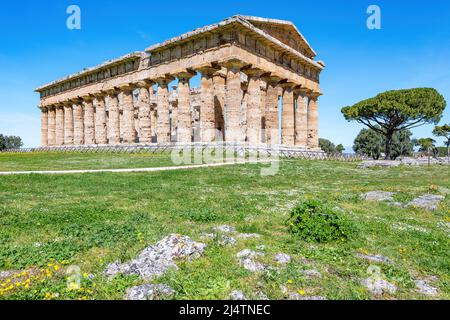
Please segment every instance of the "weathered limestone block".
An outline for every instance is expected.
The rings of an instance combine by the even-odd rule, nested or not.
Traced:
[[[286,146],[294,146],[295,133],[294,126],[294,104],[293,87],[293,83],[286,83],[282,85],[283,89],[282,116],[282,144]]]
[[[201,73],[201,89],[200,98],[201,102],[200,111],[200,136],[202,142],[211,142],[215,140],[216,136],[216,122],[215,107],[214,88],[213,75],[217,70],[213,68],[209,67],[206,67],[198,69]]]
[[[228,142],[245,142],[245,136],[241,128],[241,106],[243,94],[241,86],[241,69],[245,64],[241,61],[235,60],[231,60],[224,65],[227,69],[226,91],[225,104],[227,108],[226,113],[227,111],[226,120],[227,118],[225,135]]]
[[[247,138],[250,145],[256,145],[261,143],[262,112],[263,106],[262,107],[261,88],[260,77],[265,71],[258,69],[245,69],[244,71],[248,76],[248,87],[247,92],[248,96],[247,107]]]
[[[72,105],[67,103],[64,107],[64,144],[67,145],[73,145],[74,143],[74,122]]]
[[[74,129],[74,144],[76,145],[80,145],[84,144],[84,114],[83,109],[81,105],[81,101],[75,101],[73,104]]]
[[[107,127],[106,107],[105,104],[105,96],[102,94],[97,94],[93,102],[95,109],[95,144],[108,144]]]
[[[157,143],[170,143],[170,125],[169,102],[169,94],[168,85],[173,78],[160,78],[155,81],[158,83],[157,98]]]
[[[122,91],[121,108],[123,111],[123,127],[122,125],[123,133],[123,142],[128,144],[135,143],[136,139],[136,134],[134,126],[134,115],[133,92],[134,87],[128,86],[124,86],[120,88]]]
[[[265,105],[266,112],[265,116],[266,142],[274,145],[279,144],[279,110],[278,106],[279,102],[279,88],[278,84],[281,79],[277,77],[273,76],[265,78],[267,82],[266,100],[266,107]]]
[[[296,101],[297,99],[297,106],[295,110],[295,146],[301,146],[306,147],[308,138],[307,118],[308,98],[305,90],[297,90]]]
[[[85,97],[83,98],[84,120],[84,144],[88,145],[92,145],[95,144],[95,119],[93,101],[93,97],[89,96],[90,97]]]
[[[56,111],[54,107],[50,107],[48,113],[48,145],[51,146],[55,146],[56,144]]]
[[[57,146],[62,146],[64,143],[64,111],[63,106],[59,105],[56,108],[56,130],[55,134],[56,134],[55,142]]]
[[[48,146],[48,109],[46,108],[41,108],[41,146],[43,147]]]
[[[310,95],[309,97],[308,112],[308,141],[307,143],[309,148],[314,149],[318,149],[319,147],[319,143],[318,120],[318,95]]]
[[[226,71],[219,71],[213,74],[214,111],[215,115],[216,141],[225,141],[225,106],[226,84]]]
[[[178,129],[177,134],[178,132],[177,142],[184,143],[192,143],[192,117],[190,109],[190,79],[196,74],[190,71],[186,71],[181,73],[177,75],[179,81],[178,88],[178,108],[176,117],[178,122],[177,127]]]
[[[139,90],[138,104],[139,112],[139,124],[140,138],[139,142],[144,143],[152,143],[152,131],[151,116],[150,93],[152,83],[148,81],[138,82]]]
[[[114,89],[110,91],[107,91],[107,95],[105,98],[105,103],[108,110],[109,117],[108,128],[108,134],[109,144],[120,144],[120,116],[119,103],[117,93]]]

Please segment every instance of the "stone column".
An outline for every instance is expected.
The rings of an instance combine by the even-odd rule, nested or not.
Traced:
[[[73,145],[74,143],[74,122],[72,104],[68,103],[70,104],[65,104],[64,109],[64,144],[67,145]]]
[[[216,134],[217,132],[216,140],[220,141],[224,141],[225,137],[225,116],[226,112],[225,107],[226,83],[226,76],[227,78],[226,72],[221,71],[217,71],[217,72],[213,74],[214,107],[215,121],[215,129],[217,129]]]
[[[93,102],[94,97],[92,96],[87,96],[83,98],[84,120],[84,144],[87,145],[91,145],[95,144],[95,112]]]
[[[243,95],[241,85],[241,68],[245,65],[242,61],[236,60],[226,61],[224,65],[227,69],[226,92],[225,100],[226,110],[226,125],[225,136],[227,142],[245,142],[245,134],[242,130],[240,125],[241,119],[241,104]]]
[[[55,142],[56,146],[62,146],[64,143],[64,110],[62,105],[57,105],[55,109],[56,114],[55,135]]]
[[[138,104],[139,112],[140,139],[139,143],[145,143],[147,144],[152,142],[151,108],[150,101],[150,91],[152,88],[153,83],[149,81],[142,81],[137,83],[139,90]]]
[[[170,143],[170,125],[169,102],[169,94],[168,85],[174,78],[168,77],[155,79],[158,84],[157,99],[157,142],[161,144],[162,143]]]
[[[307,144],[310,149],[317,150],[319,147],[319,143],[318,120],[318,100],[319,94],[311,93],[313,94],[309,94],[308,113],[308,126],[307,124],[308,130],[308,137]]]
[[[202,142],[208,143],[214,141],[216,137],[216,121],[215,108],[214,85],[213,74],[218,70],[209,66],[205,66],[198,69],[201,74],[201,79],[200,98],[201,102],[200,111],[200,137]]]
[[[44,147],[48,146],[48,109],[42,107],[41,110],[41,146]]]
[[[178,96],[177,125],[177,142],[182,143],[192,143],[192,119],[190,103],[190,80],[195,74],[195,72],[188,70],[185,71],[176,75],[179,81],[178,86]]]
[[[106,109],[105,102],[105,93],[99,93],[95,94],[95,98],[93,102],[96,111],[95,116],[96,116],[95,121],[95,144],[108,144],[107,125]]]
[[[55,146],[56,144],[56,111],[54,106],[50,106],[49,108],[48,115],[48,145],[51,146]]]
[[[108,134],[109,144],[120,144],[120,114],[119,103],[116,89],[113,89],[106,91],[107,95],[105,97],[105,104],[107,109],[109,113],[108,124]]]
[[[260,78],[264,71],[258,69],[252,68],[244,69],[244,71],[248,76],[248,84],[247,93],[248,97],[247,106],[247,137],[248,141],[251,146],[257,145],[261,143],[262,112],[263,107],[262,104],[262,98]]]
[[[81,100],[77,100],[73,101],[73,106],[74,128],[74,145],[83,145],[84,143],[84,111],[81,104]]]
[[[265,108],[266,112],[265,116],[266,118],[266,142],[269,144],[276,145],[280,143],[279,138],[279,88],[278,84],[281,80],[281,78],[274,76],[270,76],[265,78],[265,80],[267,83],[266,100],[266,104]],[[273,142],[272,138],[276,138]]]
[[[288,82],[281,85],[283,89],[282,108],[282,145],[287,146],[294,146],[295,142],[294,116],[294,100],[293,89],[295,84]]]
[[[295,111],[295,146],[306,147],[307,145],[307,138],[308,134],[307,125],[307,118],[308,98],[306,94],[308,90],[300,88],[300,89],[295,90],[297,105]]]
[[[129,85],[119,87],[122,91],[121,108],[123,111],[123,142],[127,144],[131,144],[136,142],[136,137],[134,125],[134,114],[133,93],[134,87]]]

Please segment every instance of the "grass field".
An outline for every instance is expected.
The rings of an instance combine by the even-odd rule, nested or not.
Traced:
[[[0,176],[0,271],[23,270],[26,281],[0,280],[0,299],[122,299],[126,289],[143,282],[136,277],[118,276],[109,280],[102,274],[107,264],[117,260],[126,261],[135,257],[143,249],[171,233],[179,233],[200,241],[200,235],[221,224],[235,226],[239,232],[262,234],[260,239],[239,240],[236,246],[222,247],[210,241],[204,255],[198,260],[179,264],[179,270],[170,272],[153,282],[167,284],[176,290],[175,299],[228,299],[232,290],[241,290],[251,299],[256,291],[263,291],[270,299],[282,299],[286,297],[281,287],[307,295],[319,295],[331,299],[373,299],[360,280],[368,277],[367,270],[372,263],[379,266],[385,279],[399,288],[395,294],[382,296],[386,299],[425,299],[429,298],[416,292],[414,280],[436,275],[435,285],[440,293],[432,299],[450,299],[449,223],[450,219],[450,174],[447,168],[439,166],[360,170],[355,163],[286,160],[281,162],[279,174],[269,177],[261,177],[260,170],[265,164],[251,164],[212,168],[148,173],[97,173],[93,174]],[[289,233],[286,224],[291,209],[299,200],[316,198],[342,209],[355,224],[359,232],[350,241],[319,244],[302,241]],[[172,165],[168,156],[83,154],[53,154],[0,155],[0,171],[119,168]],[[447,196],[437,211],[431,213],[421,209],[393,207],[385,203],[370,203],[360,199],[360,194],[373,190],[396,191],[396,201],[405,202],[421,194],[432,193]],[[262,262],[274,266],[273,255],[281,252],[291,255],[293,262],[276,272],[252,273],[240,267],[235,256],[243,248],[255,249],[259,245],[267,246]],[[83,275],[82,288],[78,290],[67,290],[64,268],[70,265],[79,266]],[[358,253],[382,254],[393,260],[394,264],[375,264],[357,257]],[[321,277],[306,277],[302,271],[313,268],[321,273]]]

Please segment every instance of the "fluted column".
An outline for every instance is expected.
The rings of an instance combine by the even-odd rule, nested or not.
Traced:
[[[308,139],[307,144],[310,149],[319,149],[319,141],[318,118],[318,100],[319,94],[309,94],[308,113]]]
[[[109,144],[120,144],[120,114],[119,103],[117,93],[118,92],[114,89],[106,91],[107,95],[105,97],[105,104],[109,114],[108,123],[108,134]]]
[[[218,70],[209,66],[198,68],[198,70],[201,74],[201,90],[200,123],[200,135],[201,141],[206,143],[214,141],[216,137],[215,135],[216,129],[216,122],[214,90],[214,85],[213,74]]]
[[[294,146],[295,137],[294,118],[294,99],[293,90],[294,84],[289,82],[281,85],[283,89],[282,108],[282,145],[287,146]]]
[[[273,144],[275,145],[280,143],[279,138],[279,88],[278,84],[281,80],[281,78],[274,76],[270,76],[265,78],[267,83],[266,100],[266,104],[265,108],[266,112],[265,116],[266,118],[266,142],[269,144]],[[273,142],[272,138],[276,139]]]
[[[98,93],[95,96],[94,102],[93,100],[95,111],[95,144],[108,144],[107,125],[106,109],[105,102],[105,93]]]
[[[84,143],[84,112],[81,104],[81,100],[74,100],[72,106],[73,110],[74,126],[74,145],[83,145]]]
[[[72,105],[71,103],[67,104],[67,102],[64,106],[64,145],[73,145],[74,143],[74,122]]]
[[[121,108],[123,111],[123,127],[122,125],[123,133],[123,142],[128,144],[135,143],[136,139],[136,135],[134,125],[134,113],[133,94],[134,86],[127,85],[119,88],[122,90]]]
[[[62,105],[57,105],[55,109],[56,115],[55,128],[55,142],[56,146],[62,146],[64,143],[64,110]]]
[[[263,107],[262,104],[261,87],[260,78],[264,71],[259,69],[250,68],[248,69],[244,69],[244,71],[248,76],[248,84],[247,93],[248,97],[247,106],[247,138],[250,145],[256,145],[261,142],[262,112]]]
[[[227,142],[245,142],[245,134],[242,130],[240,123],[241,123],[241,107],[243,95],[241,85],[241,68],[245,65],[242,61],[236,60],[226,61],[224,65],[227,69],[226,92],[225,100],[226,110],[226,130],[225,134]]]
[[[157,143],[170,143],[170,126],[169,103],[169,94],[168,85],[174,78],[159,78],[155,80],[158,84],[157,97]]]
[[[140,138],[139,143],[151,143],[152,141],[151,109],[150,100],[150,91],[152,88],[153,83],[149,81],[142,81],[137,84],[139,91],[138,103],[139,113]]]
[[[48,146],[48,109],[46,108],[40,108],[41,110],[41,146],[44,147]]]
[[[48,115],[48,145],[51,146],[55,146],[56,144],[56,111],[54,106],[50,106],[49,108]]]
[[[297,104],[295,111],[295,146],[299,146],[306,147],[308,138],[307,119],[308,98],[306,94],[307,90],[301,88],[295,91]]]
[[[176,75],[179,81],[178,86],[178,107],[177,122],[178,120],[177,128],[178,126],[177,135],[177,142],[184,143],[192,143],[192,119],[190,103],[190,80],[195,74],[195,72],[188,70],[185,71]]]
[[[94,97],[92,96],[85,96],[87,97],[83,97],[83,101],[82,103],[84,111],[84,144],[88,145],[92,145],[95,144],[95,112],[93,102]]]
[[[218,71],[213,74],[214,107],[215,121],[215,126],[217,137],[216,135],[216,140],[221,141],[225,140],[225,106],[226,84],[226,72]]]

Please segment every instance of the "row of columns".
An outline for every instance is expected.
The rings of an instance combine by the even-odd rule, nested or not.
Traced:
[[[318,148],[318,96],[296,84],[283,79],[263,70],[252,68],[240,61],[229,61],[224,63],[225,73],[216,66],[209,65],[187,70],[178,74],[121,86],[112,90],[96,93],[42,109],[41,138],[43,146],[110,144],[131,144],[137,141],[136,133],[139,129],[139,143],[152,143],[152,135],[156,134],[158,143],[171,143],[171,123],[169,107],[169,83],[178,78],[178,105],[175,119],[177,128],[177,142],[186,143],[192,142],[193,136],[190,80],[198,70],[201,74],[200,138],[202,142],[210,142],[218,139],[230,142],[247,142],[254,145],[264,142],[289,146],[300,146],[314,149]],[[156,111],[151,109],[151,95],[155,82],[158,86]],[[242,86],[242,72],[248,76],[248,84],[246,90],[246,108],[243,112],[244,90]],[[137,88],[139,92],[137,101],[138,121],[135,120],[135,102],[132,94]],[[280,94],[282,102],[281,125],[279,121],[279,102]],[[225,133],[217,137],[217,129]],[[278,139],[281,126],[281,141]],[[120,92],[123,98],[118,98]],[[242,118],[246,119],[244,126]]]

